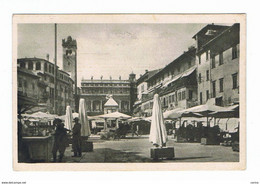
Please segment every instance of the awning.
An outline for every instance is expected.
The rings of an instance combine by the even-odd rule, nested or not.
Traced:
[[[181,77],[182,77],[182,78],[190,75],[195,71],[196,67],[193,67],[189,69],[183,73]]]
[[[172,79],[164,84],[163,87],[166,87],[171,83],[178,80],[180,78],[181,78],[182,75],[178,75],[176,76]]]
[[[181,74],[180,74],[176,76],[172,79],[166,82],[165,83],[164,85],[163,83],[163,87],[167,87],[170,83],[177,81],[178,79],[186,77],[190,75],[196,70],[196,66],[193,67],[187,70]]]

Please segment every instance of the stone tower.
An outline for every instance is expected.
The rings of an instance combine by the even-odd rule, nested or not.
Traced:
[[[71,75],[71,77],[75,83],[75,87],[74,90],[76,89],[77,81],[77,44],[76,40],[73,40],[71,36],[68,36],[67,39],[62,39],[63,55],[63,70]]]
[[[133,111],[133,107],[135,100],[136,102],[137,97],[137,93],[136,78],[136,74],[134,74],[133,71],[130,75],[129,73],[130,90],[130,111],[132,115]]]

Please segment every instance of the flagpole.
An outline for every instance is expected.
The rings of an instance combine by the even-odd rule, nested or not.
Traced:
[[[55,30],[54,28],[55,39],[54,46],[55,51],[54,55],[55,53],[54,58],[55,63],[54,66],[54,112],[56,115],[57,111],[57,102],[56,104],[57,98],[57,25],[55,22],[54,26]]]

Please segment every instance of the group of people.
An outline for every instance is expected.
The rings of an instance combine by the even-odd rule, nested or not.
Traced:
[[[55,126],[54,141],[53,149],[52,150],[53,158],[53,162],[56,162],[57,160],[57,153],[59,150],[59,157],[58,162],[62,162],[63,156],[64,158],[64,153],[69,144],[68,141],[68,132],[71,132],[71,130],[66,129],[64,126],[64,124],[61,119],[55,119],[53,122]],[[81,157],[82,153],[82,148],[81,129],[81,125],[78,118],[74,118],[74,120],[73,120],[75,123],[72,130],[72,148],[74,153],[73,157]]]

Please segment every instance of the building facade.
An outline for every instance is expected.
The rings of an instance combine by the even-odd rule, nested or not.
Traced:
[[[198,94],[199,104],[204,104],[210,99],[215,104],[221,106],[227,106],[239,102],[239,24],[235,24],[232,26],[227,26],[207,25],[201,30],[193,37],[197,43],[196,60],[198,71]]]
[[[178,108],[188,108],[197,105],[197,90],[195,54],[196,51],[194,47],[190,47],[188,51],[185,52],[169,64],[163,68],[159,70],[157,70],[154,74],[149,76],[149,71],[137,80],[138,87],[137,88],[142,90],[142,86],[144,86],[144,83],[147,83],[147,89],[143,94],[138,93],[138,97],[142,96],[141,101],[139,98],[138,100],[136,108],[142,112],[142,115],[150,116],[152,112],[153,101],[153,97],[155,93],[159,94],[161,101],[163,110]]]
[[[109,80],[101,79],[92,79],[94,78],[87,80],[83,79],[81,82],[81,93],[80,97],[85,99],[85,103],[86,101],[88,115],[95,115],[104,114],[104,106],[105,104],[111,96],[115,100],[118,105],[118,111],[124,113],[131,114],[132,110],[132,105],[136,99],[136,84],[135,77],[134,73],[129,75],[129,80],[120,80],[122,79],[117,80],[110,78]]]
[[[55,92],[54,75],[55,65],[47,60],[38,58],[22,58],[18,60],[18,71],[26,71],[33,74],[38,77],[38,82],[34,84],[34,88],[24,82],[23,75],[21,72],[18,72],[18,87],[32,94],[37,98],[37,106],[41,106],[41,111],[46,111],[51,113],[55,113],[60,115],[64,115],[66,110],[66,106],[69,105],[73,108],[74,107],[73,88],[74,81],[71,79],[69,74],[61,70],[57,69],[57,79],[56,90],[57,88],[56,97],[56,110],[54,107],[54,98]],[[37,88],[41,89],[42,90],[32,90]],[[30,80],[26,83],[31,82]]]
[[[18,102],[18,114],[21,114],[34,107],[38,105],[38,103],[45,103],[47,99],[46,88],[46,84],[39,79],[41,78],[34,73],[33,72],[23,68],[18,67],[17,70],[17,84],[18,84],[17,88]]]

